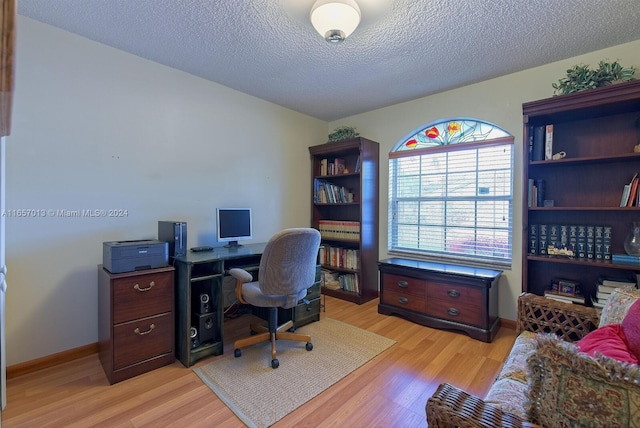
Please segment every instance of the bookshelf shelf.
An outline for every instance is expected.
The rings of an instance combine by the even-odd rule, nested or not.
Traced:
[[[378,259],[379,175],[379,144],[361,137],[309,147],[311,158],[311,183],[312,189],[311,212],[311,226],[321,231],[323,248],[320,253],[320,261],[322,268],[343,277],[349,286],[356,282],[358,290],[322,288],[324,294],[361,304],[378,297],[378,276],[377,265]],[[334,263],[326,263],[321,257],[334,257]],[[357,269],[350,268],[353,258],[357,259]],[[328,254],[331,248],[334,253]]]
[[[351,269],[332,265],[326,264],[322,264],[321,267],[330,270],[349,273],[358,273],[359,271],[355,269]]]
[[[616,263],[608,261],[583,260],[575,258],[567,258],[547,256],[527,256],[528,261],[537,261],[545,263],[554,263],[578,265],[606,269],[629,270],[640,271],[640,265]]]
[[[530,168],[541,167],[562,167],[573,164],[584,164],[595,163],[600,164],[610,162],[621,162],[619,161],[638,162],[640,159],[640,152],[634,152],[628,153],[614,155],[567,158],[555,160],[532,161],[528,164]]]
[[[575,207],[577,206],[567,207],[557,207],[529,207],[528,209],[531,211],[636,211],[640,211],[640,207],[635,206],[633,207],[606,206],[599,206],[601,207],[591,206],[589,207],[585,206]]]
[[[360,203],[356,201],[357,202],[353,202],[333,203],[325,203],[317,202],[316,205],[323,206],[342,206],[355,205],[359,205]]]
[[[634,81],[531,102],[522,104],[525,148],[523,152],[523,247],[522,290],[540,295],[558,278],[578,282],[588,304],[596,293],[596,283],[599,276],[623,277],[635,281],[640,265],[612,263],[611,254],[624,254],[624,241],[640,211],[639,206],[620,206],[623,189],[640,170],[640,152],[634,152],[634,146],[640,143],[640,81]],[[566,248],[576,254],[575,258],[540,254],[540,249],[548,246],[549,234],[545,243],[540,237],[532,239],[532,234],[542,226],[564,228],[575,232],[553,238],[557,248]],[[553,154],[565,151],[566,157],[556,160],[540,160],[533,148],[538,140],[535,130],[553,124]],[[595,230],[593,234],[589,232],[578,241],[578,227]],[[534,197],[533,190],[543,189],[543,195]],[[542,206],[544,201],[553,201],[553,206]],[[606,231],[604,239],[597,229]],[[586,251],[577,251],[578,246]]]

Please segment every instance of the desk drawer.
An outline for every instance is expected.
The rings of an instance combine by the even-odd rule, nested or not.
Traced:
[[[305,299],[310,300],[315,299],[320,297],[321,291],[321,284],[322,283],[318,282],[314,284],[314,285],[307,289],[307,294],[305,298]]]
[[[174,330],[172,313],[166,313],[133,321],[115,326],[113,334],[114,370],[119,369],[165,353],[174,352],[173,347],[173,338]]]
[[[425,281],[423,280],[405,276],[384,273],[382,276],[382,281],[383,293],[394,292],[404,294],[408,294],[419,297],[424,298],[426,294],[425,288]]]
[[[171,311],[173,310],[173,272],[163,272],[144,275],[139,275],[123,278],[113,280],[113,323],[117,324],[140,318]]]
[[[320,298],[315,298],[317,299],[312,300],[307,304],[302,303],[297,305],[294,309],[293,319],[295,324],[296,328],[314,321],[319,321],[320,317],[320,309],[321,303]]]

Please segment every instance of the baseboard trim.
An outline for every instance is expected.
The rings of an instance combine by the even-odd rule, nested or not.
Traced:
[[[6,367],[6,378],[11,379],[23,375],[35,372],[61,364],[91,355],[98,352],[98,343],[95,343],[83,346],[64,351],[21,363],[20,363]]]
[[[508,328],[513,330],[517,330],[517,322],[513,320],[511,320],[500,318],[500,326],[503,327]]]
[[[68,362],[94,354],[98,352],[98,342],[40,358],[13,365],[6,368],[6,378],[10,379]],[[514,330],[518,329],[516,321],[500,318],[500,326]]]

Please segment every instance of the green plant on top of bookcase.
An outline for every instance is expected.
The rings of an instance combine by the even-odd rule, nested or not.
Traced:
[[[575,65],[566,71],[566,77],[562,78],[556,83],[551,83],[554,90],[554,95],[561,95],[606,86],[618,82],[623,82],[635,80],[634,76],[636,71],[636,67],[624,67],[616,61],[612,62],[600,61],[597,69],[590,69],[589,65]]]
[[[343,126],[336,128],[333,132],[328,135],[328,142],[334,142],[357,137],[360,135],[355,129],[355,128],[347,126]]]

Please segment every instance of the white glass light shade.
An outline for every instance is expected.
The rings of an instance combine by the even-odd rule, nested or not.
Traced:
[[[337,43],[341,42],[352,33],[356,29],[360,22],[360,10],[357,4],[354,0],[318,0],[311,9],[310,18],[313,26],[327,41]]]

